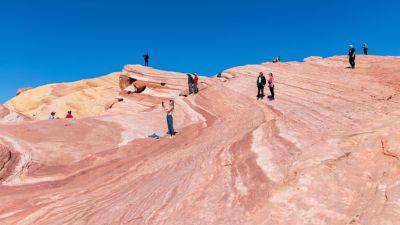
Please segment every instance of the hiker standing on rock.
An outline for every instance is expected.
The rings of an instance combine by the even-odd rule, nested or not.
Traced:
[[[150,57],[148,53],[147,53],[143,55],[144,60],[144,64],[147,68],[149,65],[149,61]]]
[[[198,83],[199,79],[197,73],[194,73],[193,86],[193,90],[196,95],[199,91],[198,87]]]
[[[187,74],[188,81],[188,85],[189,95],[193,93],[194,80],[191,74]]]
[[[354,45],[349,45],[349,50],[348,54],[349,58],[349,62],[351,66],[352,69],[356,68],[355,67],[355,61],[356,55],[355,51],[356,51],[354,47],[352,46]]]
[[[174,105],[174,101],[172,100],[170,100],[168,106],[166,106],[164,102],[162,102],[162,106],[167,115],[166,116],[167,125],[168,129],[168,134],[169,134],[171,138],[175,137],[175,132],[173,126],[173,117]]]
[[[262,98],[266,95],[264,95],[264,88],[266,84],[266,79],[262,72],[260,72],[258,77],[257,80],[257,86],[258,90],[257,99],[264,99]]]
[[[362,45],[362,47],[364,55],[368,55],[368,45],[364,42]]]
[[[271,95],[267,97],[271,100],[274,100],[274,78],[272,73],[269,74],[268,84]]]

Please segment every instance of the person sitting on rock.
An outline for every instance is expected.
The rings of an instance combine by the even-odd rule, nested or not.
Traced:
[[[195,94],[199,92],[198,85],[199,78],[198,77],[197,73],[194,73],[193,86],[193,90]]]
[[[266,84],[266,79],[262,72],[260,72],[258,77],[257,80],[257,86],[258,90],[257,99],[264,99],[262,98],[266,95],[264,95],[264,88]]]
[[[170,100],[168,106],[166,106],[164,102],[162,102],[162,106],[167,115],[166,114],[166,119],[167,123],[168,131],[167,133],[169,134],[171,138],[175,137],[175,131],[173,125],[173,117],[174,105],[174,101],[172,100]]]
[[[68,111],[66,117],[64,118],[70,119],[74,118],[72,114],[72,111]]]
[[[274,100],[274,78],[272,73],[269,74],[268,84],[270,91],[270,92],[272,94],[267,97],[271,100]]]
[[[187,74],[188,81],[188,85],[189,95],[193,93],[193,90],[194,80],[191,74]]]
[[[56,117],[56,111],[55,113],[54,111],[50,113],[49,120],[53,120],[58,119],[60,118]]]

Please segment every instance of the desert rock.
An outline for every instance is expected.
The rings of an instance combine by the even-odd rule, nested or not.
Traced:
[[[399,157],[400,135],[400,57],[358,56],[356,70],[348,69],[346,57],[315,58],[306,62],[268,63],[235,67],[222,72],[224,82],[217,78],[201,78],[205,86],[198,95],[178,96],[188,87],[185,74],[164,71],[133,65],[126,66],[122,72],[110,77],[101,78],[90,89],[84,81],[40,87],[28,92],[35,104],[29,105],[22,94],[6,104],[29,114],[34,112],[39,114],[72,99],[72,95],[79,95],[75,107],[83,115],[91,115],[75,120],[36,121],[0,124],[0,143],[8,148],[0,153],[0,166],[6,162],[8,151],[17,156],[0,185],[0,224],[230,224],[283,224],[287,225],[308,224],[364,224],[368,225],[397,224],[400,219],[400,161]],[[169,99],[176,99],[176,110],[174,114],[177,137],[173,139],[163,138],[159,140],[149,139],[146,135],[166,132],[165,115],[159,104]],[[117,97],[121,90],[118,76],[122,73],[145,84],[144,92],[125,95],[124,100],[105,111],[106,103]],[[276,85],[275,101],[257,100],[255,82],[259,72],[274,73]],[[88,98],[95,102],[105,102],[97,113],[84,111]]]

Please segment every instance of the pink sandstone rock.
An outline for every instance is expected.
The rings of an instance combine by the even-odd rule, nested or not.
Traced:
[[[0,105],[0,123],[9,122],[13,122],[28,121],[32,119],[29,117],[19,113],[17,113],[7,108],[2,105]]]
[[[185,75],[136,66],[126,66],[123,73],[151,85],[141,93],[130,94],[107,111],[76,120],[37,121],[0,124],[0,145],[8,147],[0,149],[0,169],[10,151],[16,159],[2,176],[0,187],[0,224],[252,224],[325,224],[329,225],[344,224],[397,224],[400,219],[400,161],[399,157],[400,135],[400,57],[358,56],[356,70],[347,69],[347,58],[339,56],[323,59],[317,57],[302,63],[296,62],[242,66],[223,71],[225,83],[216,78],[200,78],[206,83],[199,95],[178,96],[187,86]],[[146,135],[166,132],[165,115],[160,106],[161,102],[172,98],[176,100],[175,123],[178,134],[176,138],[149,139]],[[274,101],[256,99],[255,79],[260,71],[275,74],[276,97]],[[66,84],[64,91],[71,91],[70,85]],[[65,96],[61,89],[58,96]],[[119,89],[118,81],[113,84]]]

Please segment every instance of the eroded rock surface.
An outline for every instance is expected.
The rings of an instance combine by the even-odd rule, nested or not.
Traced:
[[[15,112],[9,109],[2,105],[0,105],[0,123],[9,122],[13,122],[28,121],[32,119],[20,113]]]
[[[168,72],[137,66],[127,66],[122,73],[145,84],[146,88],[143,92],[123,95],[124,99],[98,115],[76,120],[63,120],[0,124],[0,142],[20,157],[0,186],[0,224],[258,224],[370,224],[397,224],[400,219],[400,58],[392,57],[358,56],[356,70],[348,69],[346,57],[319,58],[315,57],[302,63],[296,62],[241,66],[224,71],[223,78],[202,78],[202,89],[198,95],[178,96],[187,86],[186,78],[183,74]],[[171,98],[176,100],[175,124],[179,135],[174,139],[153,140],[145,137],[153,133],[166,133],[165,116],[159,103]],[[260,71],[275,74],[276,88],[276,100],[256,100],[255,79]],[[111,88],[115,98],[121,90],[117,75]],[[50,105],[67,95],[61,92],[51,100]],[[2,150],[0,161],[0,167],[8,153]]]

